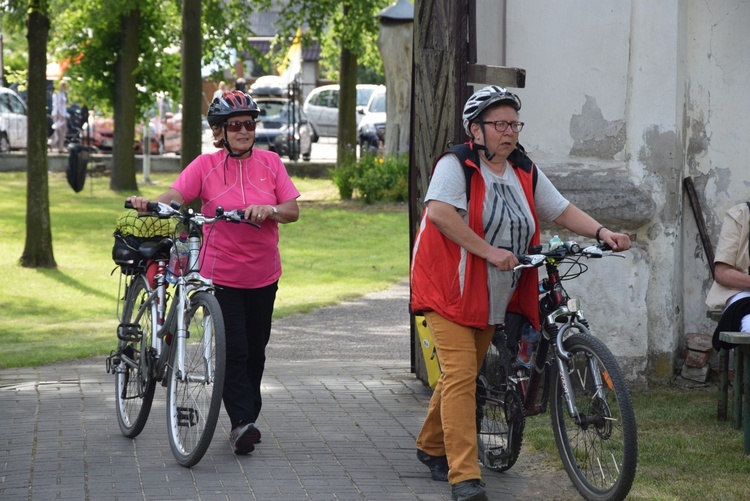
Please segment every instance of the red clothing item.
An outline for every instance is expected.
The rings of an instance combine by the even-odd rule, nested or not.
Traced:
[[[487,327],[489,315],[489,296],[486,260],[470,253],[448,238],[429,220],[426,207],[414,243],[411,273],[411,308],[413,312],[435,311],[443,317],[460,325],[482,329]],[[538,274],[535,268],[523,269],[519,283],[506,309],[524,315],[537,330],[540,326],[538,308]],[[468,214],[468,226],[478,235],[484,239],[482,216],[484,202],[485,184],[476,160],[469,158],[464,163],[475,171],[471,178]],[[525,154],[521,157],[513,155],[508,159],[522,187],[535,223],[535,232],[531,240],[531,246],[540,244],[539,226],[534,203],[533,172],[535,167]],[[467,143],[467,148],[473,148],[473,143]]]

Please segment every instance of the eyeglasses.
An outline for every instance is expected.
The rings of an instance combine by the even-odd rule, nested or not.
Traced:
[[[256,120],[248,120],[246,121],[226,121],[226,127],[227,131],[232,132],[239,132],[244,127],[248,131],[254,131],[256,128]]]
[[[497,132],[501,133],[505,131],[510,126],[512,131],[516,133],[520,132],[524,126],[524,122],[518,122],[496,121],[483,121],[482,124],[492,124]]]

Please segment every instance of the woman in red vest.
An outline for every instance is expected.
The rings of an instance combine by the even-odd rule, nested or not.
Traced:
[[[518,119],[521,102],[518,96],[497,86],[488,86],[473,94],[463,108],[463,125],[471,140],[444,153],[436,162],[425,200],[425,210],[414,245],[411,276],[412,310],[424,314],[435,343],[442,373],[433,393],[426,419],[417,440],[417,456],[430,470],[434,480],[450,481],[453,500],[486,500],[478,462],[475,417],[475,381],[496,327],[504,323],[506,310],[523,314],[535,328],[539,328],[536,269],[513,272],[518,262],[515,256],[539,243],[539,220],[552,221],[580,235],[604,242],[619,252],[631,247],[627,234],[612,232],[565,199],[517,145],[519,133],[525,124]]]

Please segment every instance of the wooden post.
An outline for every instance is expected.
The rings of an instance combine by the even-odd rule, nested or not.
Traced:
[[[469,47],[467,43],[469,2],[474,0],[414,0],[414,11],[411,110],[411,127],[409,144],[410,170],[409,188],[410,198],[409,222],[410,226],[410,242],[413,242],[421,215],[421,204],[427,189],[433,161],[446,147],[448,143],[458,143],[462,139],[461,120],[462,105],[468,95],[466,68],[469,62]],[[413,318],[411,324],[411,370],[423,381],[427,381],[421,350],[416,347],[417,341]]]
[[[409,196],[410,200],[409,220],[410,228],[410,242],[413,243],[422,213],[422,201],[426,192],[434,159],[451,144],[461,143],[468,139],[462,125],[462,115],[463,105],[473,91],[469,83],[499,85],[509,87],[525,87],[525,71],[518,68],[509,68],[476,64],[476,15],[475,0],[414,0],[414,10],[411,111]],[[416,348],[417,338],[413,320],[411,330],[411,369],[421,379],[426,381],[421,350]]]

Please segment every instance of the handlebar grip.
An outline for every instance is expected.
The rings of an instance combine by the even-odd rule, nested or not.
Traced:
[[[146,204],[149,211],[158,212],[159,205],[158,202],[150,202]],[[124,204],[124,208],[127,209],[135,209],[130,201],[126,200]]]

